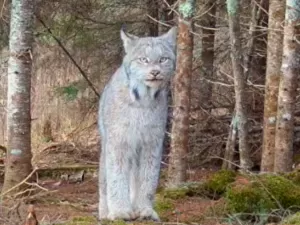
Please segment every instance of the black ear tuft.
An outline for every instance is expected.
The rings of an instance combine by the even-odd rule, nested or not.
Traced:
[[[121,29],[121,30],[125,32],[126,30],[126,24],[122,24]]]

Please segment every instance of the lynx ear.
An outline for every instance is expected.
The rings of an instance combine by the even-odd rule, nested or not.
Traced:
[[[134,41],[138,39],[138,37],[130,34],[126,33],[123,28],[122,28],[120,32],[121,38],[122,39],[125,52],[127,53],[132,46]]]
[[[167,41],[172,46],[175,48],[176,47],[177,33],[177,27],[172,27],[168,32],[162,35],[161,34],[161,38]]]

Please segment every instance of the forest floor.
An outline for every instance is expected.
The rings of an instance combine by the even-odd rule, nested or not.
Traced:
[[[97,177],[90,176],[82,181],[74,183],[60,178],[43,178],[39,180],[40,189],[39,193],[33,198],[27,199],[26,203],[22,202],[11,201],[7,205],[3,204],[0,213],[0,225],[22,224],[21,221],[24,222],[27,215],[28,203],[32,204],[36,215],[40,225],[54,225],[58,224],[65,225],[95,225],[97,224],[98,182]],[[172,208],[163,209],[163,213],[162,220],[171,223],[189,223],[200,224],[196,221],[201,221],[201,224],[210,225],[220,225],[220,218],[213,216],[214,205],[218,204],[219,200],[212,200],[207,198],[195,197],[186,197],[172,200]],[[202,181],[214,171],[202,169],[193,172],[190,177],[190,181]],[[210,217],[205,217],[209,213]]]
[[[92,217],[96,218],[97,213],[98,191],[97,178],[90,178],[81,183],[73,184],[63,183],[56,185],[61,181],[50,181],[44,186],[50,190],[55,190],[56,192],[41,199],[35,203],[36,213],[40,222],[46,221],[51,224],[60,223],[64,221],[70,221],[66,224],[82,224],[91,225],[95,224]],[[164,213],[163,220],[170,222],[180,223],[193,222],[202,218],[209,209],[219,201],[196,197],[185,197],[187,198],[175,200],[172,204],[176,206],[169,211],[165,209]],[[205,176],[212,171],[201,170],[198,174],[198,178]],[[216,218],[211,218],[211,221],[205,221],[207,225],[219,224]],[[92,220],[89,222],[85,221],[88,218]]]
[[[162,169],[160,183],[156,197],[155,209],[160,216],[163,224],[226,225],[264,225],[274,221],[279,222],[284,218],[300,210],[300,173],[296,173],[289,177],[265,176],[260,177],[254,174],[244,175],[230,171],[220,171],[219,167],[211,165],[188,171],[188,181],[185,186],[175,190],[166,190],[164,187],[166,170]],[[33,214],[27,212],[32,205],[40,225],[97,225],[98,191],[98,172],[97,151],[81,151],[73,145],[64,145],[52,143],[35,156],[33,162],[34,166],[38,168],[37,173],[37,181],[31,194],[23,197],[3,200],[0,194],[0,225],[37,225],[32,223],[25,223],[26,217]],[[1,160],[0,162],[0,190],[3,183],[3,164],[1,173]],[[129,223],[118,221],[110,225],[125,225]],[[141,222],[134,221],[135,225],[141,224]],[[300,213],[298,221],[300,225]],[[296,207],[296,210],[289,210]]]

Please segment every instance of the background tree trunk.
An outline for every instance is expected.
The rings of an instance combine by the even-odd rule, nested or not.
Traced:
[[[300,20],[300,0],[287,0],[286,3],[285,22],[284,33],[283,50],[282,67],[281,65],[282,74],[279,87],[278,100],[278,106],[275,141],[275,151],[274,172],[286,172],[292,170],[292,154],[294,130],[294,115],[298,82],[298,78],[300,71],[300,43],[299,45],[300,28],[299,24]]]
[[[163,23],[159,24],[159,33],[162,34],[168,31],[169,29],[170,28],[162,24],[166,24],[174,26],[175,24],[174,17],[174,13],[171,8],[175,2],[175,0],[170,0],[160,1],[158,0],[159,10],[159,20]]]
[[[227,7],[229,24],[229,28],[231,47],[232,69],[233,67],[234,82],[236,103],[235,107],[236,113],[236,118],[238,130],[239,144],[240,161],[240,165],[242,170],[249,169],[252,167],[252,163],[250,157],[249,147],[248,142],[248,124],[246,104],[246,81],[243,73],[242,60],[241,39],[240,41],[241,33],[240,35],[239,13],[240,4],[238,0],[227,0]]]
[[[171,26],[174,26],[178,24],[175,24],[174,13],[171,8],[173,5],[175,0],[167,0],[165,1],[158,1],[159,9],[159,20],[163,23],[159,23],[158,26],[159,31],[159,35],[161,35],[167,32],[170,28],[162,24],[167,24]],[[168,156],[170,152],[170,136],[171,135],[166,135],[164,143],[164,148],[163,161],[168,161]],[[173,103],[172,97],[172,93],[170,92],[168,96],[169,107],[168,108],[168,115],[172,115],[172,101]],[[171,125],[172,121],[171,116],[168,116],[167,123],[166,132],[169,134],[171,133]]]
[[[192,0],[180,0],[179,5],[179,9],[180,15],[178,24],[177,57],[177,61],[176,72],[174,80],[174,90],[173,99],[174,103],[173,112],[173,119],[171,135],[171,149],[169,161],[168,176],[168,186],[173,187],[178,185],[181,183],[186,181],[187,155],[189,146],[189,123],[190,101],[190,91],[193,60],[193,36],[191,32],[193,29],[192,17],[194,12],[195,2]]]
[[[30,101],[31,80],[32,60],[32,54],[31,50],[33,41],[33,26],[34,0],[13,0],[12,3],[9,44],[10,54],[8,65],[8,99],[7,110],[8,148],[5,175],[5,179],[2,191],[3,192],[16,185],[29,175],[32,169],[31,162],[32,155],[31,152],[31,124]]]
[[[225,161],[224,159],[222,166],[222,169],[232,170],[236,168],[236,166],[234,162],[234,156],[236,152],[235,150],[237,138],[237,126],[236,116],[234,115],[231,122],[227,139],[224,157]]]
[[[251,3],[252,6],[251,19],[248,32],[249,36],[244,56],[244,78],[246,82],[249,77],[249,76],[251,68],[251,63],[254,51],[255,45],[254,47],[256,28],[257,26],[261,16],[261,9],[254,0]],[[235,149],[236,145],[237,137],[237,123],[236,116],[233,116],[232,119],[226,144],[225,152],[224,156],[225,160],[223,161],[222,168],[231,170],[235,169],[236,165],[233,161],[234,160],[234,156],[236,153]],[[262,7],[263,0],[260,1],[260,6]],[[249,101],[246,103],[249,104]]]
[[[159,30],[159,25],[157,21],[159,21],[159,9],[158,0],[147,0],[149,15],[153,18],[149,18],[149,35],[154,37],[158,36]]]
[[[268,38],[267,55],[267,62],[266,77],[265,90],[264,113],[263,136],[263,144],[261,166],[261,171],[268,172],[272,172],[274,168],[275,139],[276,116],[277,112],[278,89],[279,85],[281,71],[280,70],[282,59],[282,54],[283,50],[282,47],[283,39],[282,22],[284,21],[285,7],[285,2],[281,0],[272,0],[269,4]]]
[[[207,81],[206,78],[212,80],[214,75],[214,47],[215,37],[216,15],[216,1],[211,1],[207,3],[206,9],[207,7],[207,12],[203,19],[202,24],[203,28],[202,29],[202,45],[201,58],[202,64],[201,73],[202,81],[199,88],[201,90],[199,98],[199,102],[203,108],[207,109],[211,108],[212,104],[211,102],[212,98],[212,90],[213,86],[212,83]],[[204,117],[199,119],[207,120],[207,113]]]

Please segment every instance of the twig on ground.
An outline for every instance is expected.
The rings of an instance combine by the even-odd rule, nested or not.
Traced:
[[[0,198],[4,197],[6,195],[17,188],[19,188],[19,187],[27,182],[37,170],[37,168],[35,168],[25,179],[16,185],[6,191],[0,195]]]

